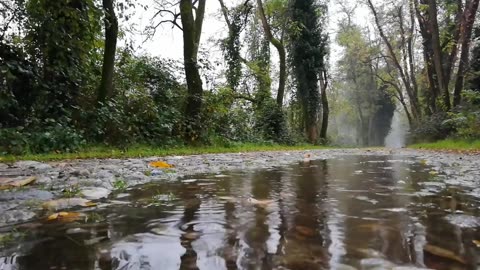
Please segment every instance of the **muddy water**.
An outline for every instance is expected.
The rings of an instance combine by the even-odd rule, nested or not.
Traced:
[[[476,269],[480,249],[474,243],[480,239],[479,201],[468,195],[469,191],[444,185],[435,171],[415,160],[390,156],[347,156],[342,158],[304,162],[287,167],[247,172],[231,172],[224,175],[199,175],[181,180],[150,184],[136,187],[123,193],[117,193],[98,207],[87,212],[88,219],[66,224],[28,223],[15,229],[25,234],[18,242],[3,249],[3,269],[263,269],[296,269],[300,270],[319,269],[415,269],[419,268],[444,269]]]

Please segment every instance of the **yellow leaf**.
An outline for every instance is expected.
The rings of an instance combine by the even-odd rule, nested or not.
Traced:
[[[49,201],[43,204],[43,208],[50,210],[56,210],[69,208],[78,206],[87,207],[95,206],[96,204],[88,200],[81,198],[64,198],[66,199],[61,199]]]
[[[174,166],[163,161],[153,161],[155,162],[150,162],[149,165],[156,168],[174,168]]]
[[[472,240],[473,243],[478,247],[480,247],[480,241],[478,240]]]
[[[87,202],[86,201],[85,206],[90,207],[96,206],[97,204],[93,202]]]
[[[35,176],[31,176],[23,179],[7,178],[0,179],[0,190],[3,190],[16,187],[21,187],[29,184],[36,180],[36,178]]]
[[[59,213],[55,213],[47,217],[47,221],[57,221],[68,222],[72,222],[79,219],[81,216],[81,214],[77,212],[57,212]]]
[[[432,175],[438,175],[438,172],[436,171],[430,171],[429,174]]]

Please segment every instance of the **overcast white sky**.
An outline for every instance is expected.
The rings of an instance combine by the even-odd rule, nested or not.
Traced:
[[[156,56],[181,60],[183,52],[182,32],[176,28],[172,28],[170,24],[166,24],[158,29],[154,38],[143,43],[144,37],[136,34],[133,38],[139,49],[138,53],[147,53]],[[220,48],[212,47],[213,43],[208,41],[214,39],[218,39],[227,34],[227,30],[223,18],[220,14],[220,6],[218,0],[207,0],[205,20],[202,33],[201,48],[208,50],[216,50],[212,53],[218,52]],[[335,44],[335,38],[338,22],[342,17],[339,13],[340,8],[338,4],[339,1],[344,2],[358,3],[359,1],[351,0],[330,0],[329,9],[329,30],[331,42],[331,63],[333,66],[340,49]],[[138,12],[135,18],[128,23],[134,22],[139,30],[153,24],[152,18],[155,12],[154,6],[155,6],[154,0],[140,0],[136,2],[149,6],[146,12]],[[362,4],[358,4],[355,16],[355,21],[362,25],[367,25],[368,10]],[[232,6],[239,0],[226,0],[227,6]]]

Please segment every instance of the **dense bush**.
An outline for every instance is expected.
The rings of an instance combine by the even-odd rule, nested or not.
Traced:
[[[454,109],[454,111],[446,113],[438,113],[426,118],[415,128],[411,132],[411,138],[414,142],[425,141],[434,141],[444,139],[448,137],[463,139],[480,139],[480,92],[465,90],[463,94],[463,100],[462,104]]]
[[[454,131],[454,127],[449,121],[448,114],[442,112],[424,118],[420,124],[416,126],[411,130],[411,134],[410,139],[413,142],[430,141],[434,141],[444,139],[450,134]]]
[[[0,129],[0,153],[5,154],[17,154],[55,152],[70,152],[78,150],[86,144],[86,141],[81,131],[72,126],[68,121],[68,119],[63,119],[59,121],[52,119],[45,119],[47,120],[30,123],[28,127],[4,128]]]
[[[480,92],[476,91],[464,91],[463,96],[463,103],[456,111],[449,114],[450,119],[446,121],[445,120],[446,124],[453,126],[455,128],[455,132],[454,136],[464,139],[480,139]]]

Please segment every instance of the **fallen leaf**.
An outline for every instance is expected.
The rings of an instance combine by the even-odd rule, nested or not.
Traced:
[[[297,232],[302,235],[308,237],[313,237],[315,234],[315,230],[311,228],[304,226],[303,226],[300,225],[295,227],[296,232]]]
[[[438,172],[436,171],[430,171],[429,174],[432,175],[438,175]]]
[[[96,204],[88,200],[81,198],[64,198],[66,199],[62,199],[54,200],[46,202],[42,205],[44,209],[52,210],[56,210],[69,208],[78,206],[87,207],[96,206]]]
[[[72,222],[79,219],[81,216],[81,214],[77,212],[60,212],[52,214],[51,215],[47,217],[47,221],[55,221],[68,222]]]
[[[480,240],[472,240],[473,243],[478,247],[480,247]]]
[[[19,179],[17,178],[6,178],[0,179],[0,190],[3,190],[11,188],[20,187],[27,185],[31,183],[36,180],[36,177],[35,176],[31,176],[31,177]]]
[[[149,165],[156,168],[174,168],[174,166],[163,161],[153,161],[155,162],[150,162]]]
[[[461,257],[457,255],[453,252],[444,248],[428,244],[424,245],[424,250],[429,253],[436,256],[448,259],[464,264],[466,264],[466,261]]]

